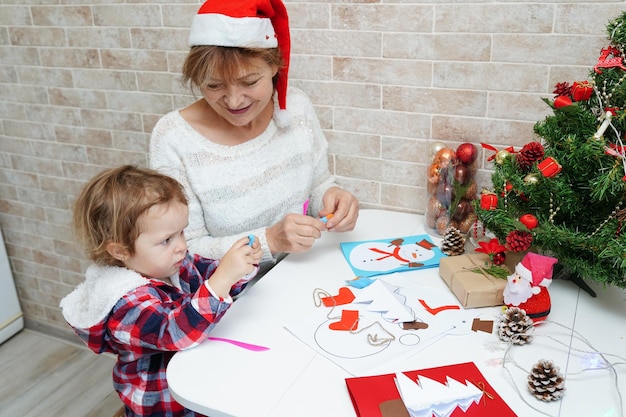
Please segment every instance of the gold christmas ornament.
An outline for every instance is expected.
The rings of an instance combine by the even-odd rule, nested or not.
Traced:
[[[498,165],[502,165],[511,157],[511,153],[507,150],[501,150],[496,153],[495,160]]]
[[[539,182],[539,178],[537,175],[537,174],[532,173],[527,175],[524,178],[524,183],[531,185],[536,184]]]
[[[445,144],[441,142],[435,142],[430,145],[429,152],[429,158],[431,161],[434,157],[441,149],[445,148]]]

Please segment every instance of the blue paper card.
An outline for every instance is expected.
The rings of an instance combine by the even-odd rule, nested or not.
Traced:
[[[341,248],[344,256],[357,277],[367,277],[405,271],[438,267],[441,258],[446,256],[432,240],[428,234],[385,239],[340,243]]]

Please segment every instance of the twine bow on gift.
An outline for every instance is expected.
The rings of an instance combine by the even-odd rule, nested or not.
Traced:
[[[483,394],[482,399],[483,405],[485,406],[487,405],[486,401],[486,397],[492,400],[496,397],[492,394],[486,390],[485,383],[481,381],[477,382],[473,381],[474,380],[469,380],[472,384],[482,391]]]

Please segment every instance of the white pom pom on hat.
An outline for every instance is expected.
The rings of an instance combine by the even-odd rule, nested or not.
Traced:
[[[279,47],[285,66],[279,70],[276,88],[280,110],[286,110],[286,98],[290,52],[290,41],[289,22],[286,8],[281,0],[208,0],[202,5],[193,19],[188,42],[189,46],[211,45],[228,47],[271,48]]]

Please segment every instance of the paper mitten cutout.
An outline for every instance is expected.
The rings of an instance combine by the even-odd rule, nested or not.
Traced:
[[[329,323],[329,329],[333,330],[344,331],[350,331],[358,329],[359,313],[357,310],[342,310],[342,314],[340,322]]]
[[[340,287],[338,295],[327,297],[321,298],[323,305],[327,307],[332,307],[340,305],[350,304],[355,298],[355,296],[349,288],[345,287]]]

